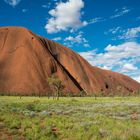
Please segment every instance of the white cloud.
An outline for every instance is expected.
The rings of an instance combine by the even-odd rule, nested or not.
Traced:
[[[122,30],[122,28],[118,26],[119,27],[115,27],[111,29],[110,28],[108,32],[112,32],[110,33],[115,34],[118,32],[121,32]]]
[[[92,24],[104,21],[106,20],[100,17],[95,17],[97,18],[94,18],[88,21],[88,24]]]
[[[110,17],[111,19],[119,17],[124,15],[130,12],[130,9],[126,8],[128,7],[124,7],[121,9],[117,9],[115,10],[115,14]]]
[[[109,45],[105,48],[103,53],[98,53],[97,50],[93,50],[86,52],[84,52],[78,53],[82,56],[92,65],[104,68],[104,69],[108,69],[127,74],[130,76],[135,77],[139,72],[140,74],[140,68],[139,70],[138,65],[140,62],[140,44],[139,44],[135,42],[127,42],[116,46],[110,45]]]
[[[107,70],[111,70],[111,68],[107,66],[104,66],[100,68]]]
[[[132,64],[129,63],[127,64],[128,63],[124,64],[123,69],[122,67],[122,72],[125,73],[131,72],[132,71],[136,71],[138,68]]]
[[[140,83],[140,76],[136,76],[138,77],[133,77],[136,81]]]
[[[55,37],[57,38],[53,38],[52,40],[57,41],[59,41],[63,39],[60,37]]]
[[[14,7],[19,4],[21,0],[4,0],[6,3]]]
[[[87,43],[86,43],[82,45],[84,45],[84,47],[89,47],[91,46]]]
[[[65,43],[64,44],[70,47],[72,47],[74,45],[83,45],[85,47],[90,47],[90,46],[87,39],[83,37],[83,32],[79,32],[76,36],[69,36],[64,39]]]
[[[140,26],[138,27],[127,29],[127,31],[119,38],[124,39],[130,39],[138,37],[140,32]]]
[[[131,41],[139,37],[140,37],[140,26],[132,28],[124,29],[121,27],[115,27],[111,29],[110,29],[106,32],[105,33],[106,35],[110,33],[114,36],[113,39],[113,40],[122,39],[120,40],[124,39],[123,40]]]
[[[61,2],[57,3],[57,4],[55,8],[55,9],[50,10],[49,13],[52,16],[50,17],[52,18],[48,19],[48,23],[46,24],[45,29],[46,29],[48,33],[56,33],[60,31],[65,31],[69,29],[77,29],[88,24],[87,23],[86,21],[81,21],[81,15],[82,17],[81,10],[84,6],[84,2],[81,0],[70,0],[66,2]]]
[[[80,43],[78,44],[83,43],[87,43],[88,42],[85,38],[84,39],[80,33],[79,35],[75,36],[76,37],[70,36],[66,37],[65,40],[66,41],[71,41],[76,43]]]

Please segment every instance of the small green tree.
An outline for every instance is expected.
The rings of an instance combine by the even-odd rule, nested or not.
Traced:
[[[96,92],[94,92],[92,96],[96,99],[94,100],[97,100],[98,93]]]
[[[78,96],[83,97],[85,97],[86,96],[86,92],[83,90],[79,92]]]
[[[62,82],[58,77],[58,75],[57,77],[54,73],[52,76],[48,78],[48,82],[50,86],[54,93],[52,94],[56,96],[57,96],[57,100],[59,100],[60,94],[62,94],[63,91],[65,87],[64,86],[62,83]]]

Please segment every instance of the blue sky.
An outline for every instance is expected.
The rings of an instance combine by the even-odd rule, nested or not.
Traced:
[[[81,55],[86,59],[93,65],[103,68],[123,73],[130,76],[140,82],[140,0],[0,0],[0,26],[22,26],[27,28],[40,35],[53,40],[62,44],[72,49],[77,52]]]

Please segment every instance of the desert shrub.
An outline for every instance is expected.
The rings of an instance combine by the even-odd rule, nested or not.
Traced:
[[[32,103],[28,103],[26,106],[26,109],[30,111],[35,111],[35,103],[33,101]]]
[[[140,140],[140,136],[134,134],[132,135],[131,135],[129,139],[132,140]]]
[[[80,91],[78,95],[80,96],[78,97],[84,97],[88,94],[83,90],[81,91]]]
[[[20,129],[21,127],[21,121],[16,119],[14,119],[11,123],[9,127],[11,129]]]

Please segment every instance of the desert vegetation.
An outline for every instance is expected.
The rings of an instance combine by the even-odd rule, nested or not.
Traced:
[[[59,97],[63,95],[63,91],[65,87],[64,86],[62,83],[62,82],[57,76],[53,74],[51,77],[49,77],[47,81],[48,81],[50,87],[51,87],[53,95],[52,93],[53,97],[54,100],[56,96],[57,100],[59,100]],[[49,97],[49,94],[48,95]]]
[[[53,100],[53,98],[41,97],[22,97],[20,100],[20,96],[0,96],[0,139],[3,140],[7,139],[20,140],[82,140],[140,140],[140,133],[140,97],[78,97],[62,97],[58,100]]]

